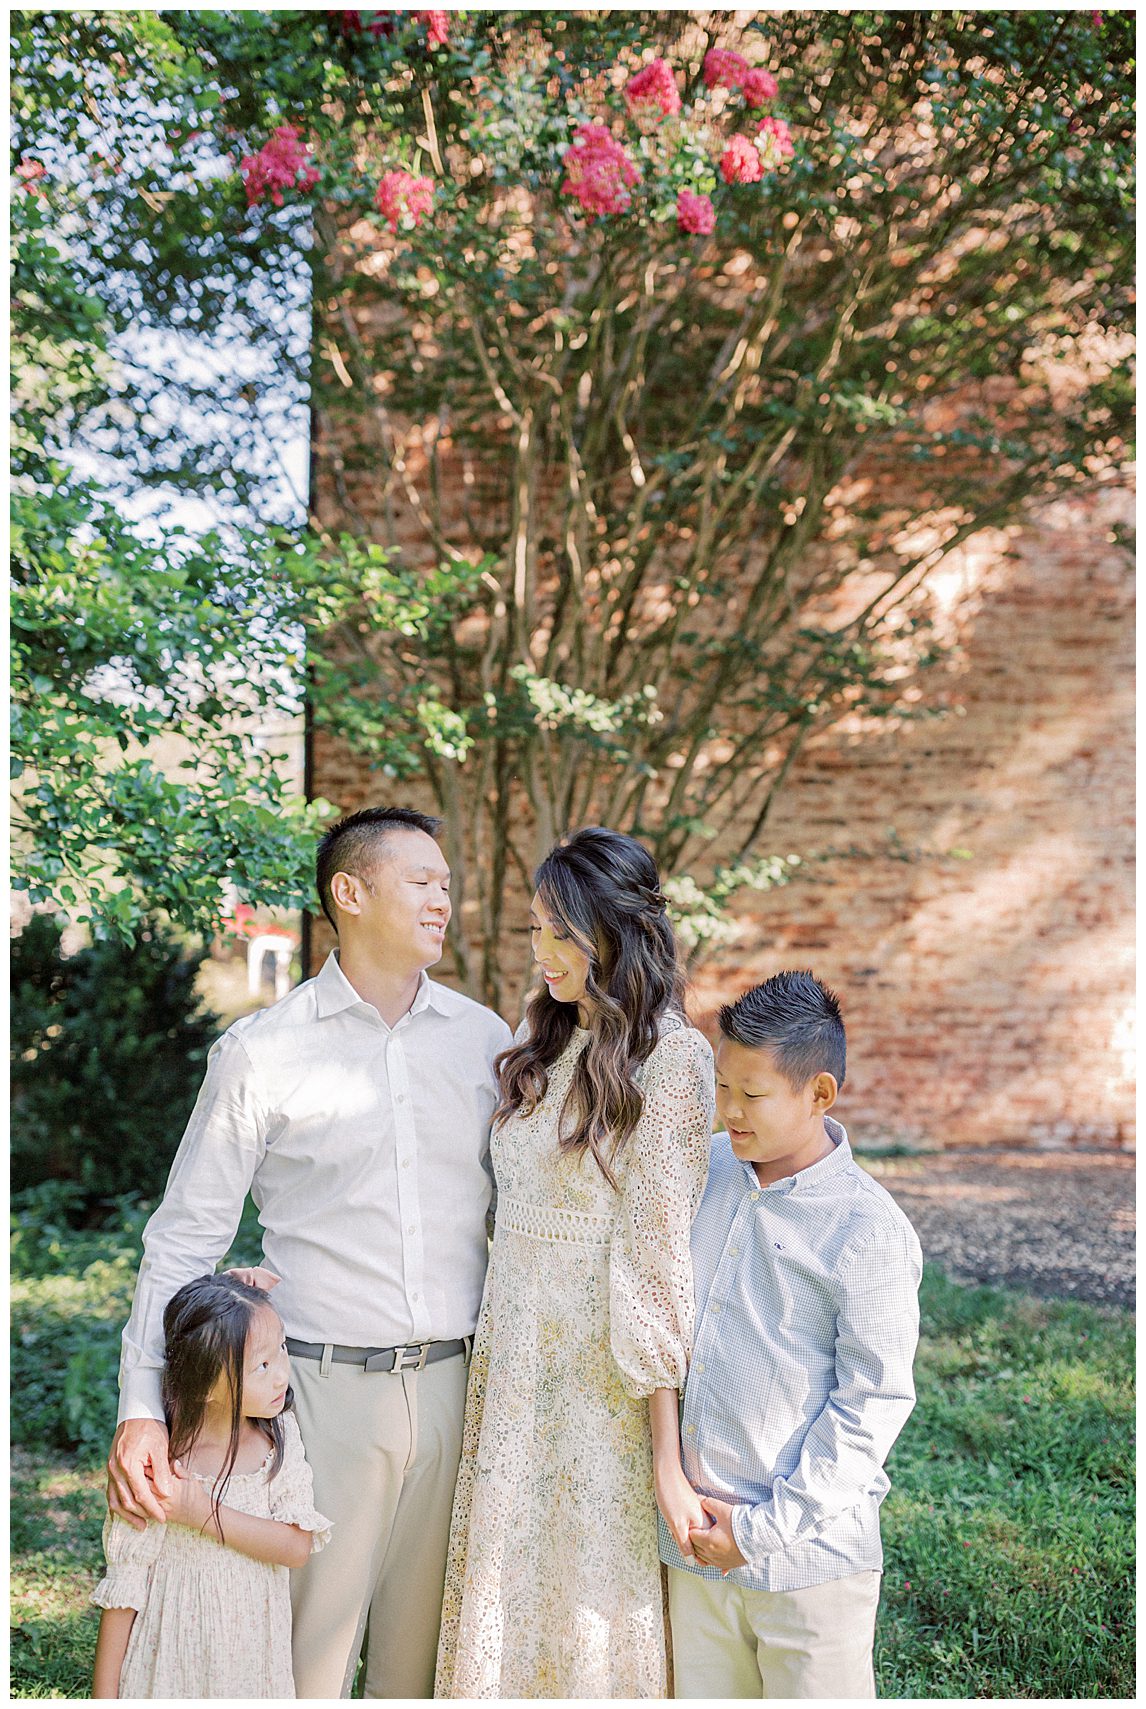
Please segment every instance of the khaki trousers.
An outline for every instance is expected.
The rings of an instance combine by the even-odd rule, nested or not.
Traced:
[[[451,1511],[461,1446],[467,1367],[461,1354],[416,1371],[367,1373],[356,1367],[295,1358],[291,1363],[296,1412],[314,1480],[315,1507],[333,1522],[332,1541],[292,1576],[293,1662],[297,1697],[304,1699],[335,1699],[349,1695],[366,1636],[366,1698],[432,1698]]]
[[[712,1581],[684,1570],[668,1569],[676,1698],[870,1699],[875,1697],[872,1651],[881,1573],[869,1571],[808,1588],[780,1593],[747,1589],[722,1581]]]

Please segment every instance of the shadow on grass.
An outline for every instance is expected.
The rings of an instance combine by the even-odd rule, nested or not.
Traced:
[[[13,1460],[11,1512],[11,1593],[14,1613],[10,1660],[10,1679],[13,1698],[88,1698],[90,1690],[98,1616],[87,1600],[102,1565],[100,1542],[104,1510],[103,1478],[96,1470],[78,1469],[73,1461],[57,1457],[46,1461],[27,1451],[17,1450]]]
[[[877,1680],[881,1697],[1134,1697],[1134,1324],[1127,1313],[954,1284],[931,1272],[925,1277],[921,1344],[916,1367],[919,1402],[888,1463],[893,1487],[884,1507],[885,1576],[877,1636]]]

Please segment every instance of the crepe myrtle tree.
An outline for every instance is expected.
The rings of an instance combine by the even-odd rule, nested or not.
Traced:
[[[645,837],[663,865],[686,943],[720,936],[722,904],[739,885],[782,880],[787,864],[766,844],[770,808],[808,733],[847,710],[906,715],[909,674],[935,654],[926,578],[951,550],[1039,501],[1118,471],[1128,422],[1133,20],[1085,11],[717,13],[319,12],[167,13],[173,34],[220,98],[173,147],[181,176],[131,241],[142,297],[210,317],[211,244],[223,234],[237,258],[229,309],[267,293],[253,260],[297,250],[312,274],[310,365],[287,356],[250,384],[250,433],[272,388],[309,382],[314,421],[315,551],[348,590],[366,567],[370,583],[309,644],[313,711],[388,779],[419,779],[440,803],[461,899],[452,940],[461,978],[497,1003],[506,890],[566,826],[600,820]]]

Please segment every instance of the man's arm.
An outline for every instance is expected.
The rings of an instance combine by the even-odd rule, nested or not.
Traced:
[[[209,1052],[207,1074],[172,1166],[164,1197],[144,1231],[144,1252],[130,1317],[122,1336],[120,1420],[109,1459],[108,1506],[139,1529],[149,1518],[164,1518],[160,1497],[172,1493],[160,1383],[163,1360],[163,1312],[173,1293],[187,1281],[211,1271],[233,1240],[248,1189],[265,1152],[266,1115],[247,1052],[239,1039],[229,1032]]]
[[[762,1503],[732,1506],[730,1529],[740,1553],[749,1564],[815,1536],[866,1498],[915,1402],[912,1363],[918,1338],[918,1288],[922,1269],[918,1244],[909,1226],[879,1230],[841,1269],[837,1294],[836,1381],[830,1396],[806,1434],[798,1464],[789,1477],[775,1479],[769,1496]]]

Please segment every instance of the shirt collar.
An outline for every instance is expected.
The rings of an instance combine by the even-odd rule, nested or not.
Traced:
[[[790,1176],[771,1183],[767,1191],[787,1193],[816,1186],[847,1168],[853,1159],[845,1127],[833,1118],[825,1116],[824,1121],[829,1136],[834,1142],[832,1151],[814,1164]],[[751,1161],[740,1160],[751,1181],[752,1189],[761,1190]]]
[[[353,987],[341,969],[337,950],[332,950],[314,981],[319,1018],[326,1018],[359,1004],[371,1008]],[[412,1016],[430,1007],[440,1014],[448,1013],[443,988],[431,981],[424,968],[420,974],[417,992],[408,1014]]]

